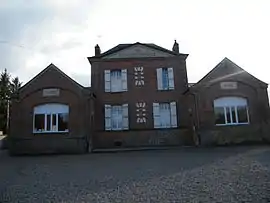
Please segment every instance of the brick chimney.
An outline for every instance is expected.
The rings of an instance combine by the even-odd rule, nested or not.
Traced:
[[[179,45],[176,40],[175,40],[172,50],[173,52],[178,53],[179,53]]]
[[[99,56],[101,54],[101,50],[98,44],[95,46],[95,56]]]

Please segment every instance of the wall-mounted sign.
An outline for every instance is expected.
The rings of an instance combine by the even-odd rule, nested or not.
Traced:
[[[221,82],[220,85],[221,89],[237,89],[237,82]]]
[[[60,94],[60,89],[54,88],[50,88],[46,89],[43,89],[42,96],[45,97],[59,96]]]

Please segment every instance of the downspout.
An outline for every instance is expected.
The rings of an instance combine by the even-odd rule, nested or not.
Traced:
[[[199,141],[199,145],[201,144],[201,140],[200,136],[198,132],[198,130],[200,127],[199,117],[198,104],[198,97],[196,93],[190,92],[190,93],[193,97],[194,98],[194,102],[195,106],[194,105],[195,109],[195,116],[196,122],[195,126],[192,127],[195,128],[195,129],[193,129],[195,134],[198,136]],[[196,125],[197,125],[197,129],[196,130]]]

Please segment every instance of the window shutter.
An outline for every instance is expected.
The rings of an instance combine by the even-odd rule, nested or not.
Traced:
[[[174,75],[173,68],[168,68],[168,73],[169,85],[169,89],[174,89]]]
[[[105,105],[105,130],[111,130],[111,105]]]
[[[111,90],[111,83],[110,70],[104,70],[104,76],[105,88],[105,92],[110,92]]]
[[[129,125],[128,112],[128,104],[123,104],[122,107],[122,119],[123,117],[122,124],[122,129],[126,130],[129,129]]]
[[[162,90],[163,89],[162,86],[163,88],[162,79],[162,68],[158,68],[157,70],[156,68],[157,76],[157,86],[158,90]]]
[[[171,102],[170,104],[171,118],[171,127],[177,127],[177,115],[176,102]]]
[[[122,82],[122,91],[127,91],[127,69],[123,69],[121,70]]]
[[[154,124],[154,128],[160,128],[160,118],[159,107],[159,103],[153,103],[153,112]]]

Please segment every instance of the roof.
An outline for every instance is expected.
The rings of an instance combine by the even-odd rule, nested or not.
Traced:
[[[158,50],[164,52],[177,56],[180,55],[184,56],[185,58],[189,55],[187,54],[177,53],[170,50],[164,48],[152,43],[145,43],[135,42],[137,43],[121,44],[120,44],[99,55],[100,56],[89,57],[92,58],[101,58],[108,55],[115,53],[119,51],[130,47],[136,45],[141,45]]]
[[[242,68],[226,57],[220,62],[211,70],[202,78],[196,83],[193,85],[191,86],[194,87],[198,85],[204,81],[215,71],[219,68],[221,68],[221,65],[225,64],[227,65],[231,65],[236,66],[239,70],[240,68],[240,72],[244,72],[250,76],[255,79],[260,83],[263,85],[269,86],[268,85],[268,84],[260,80],[251,74],[246,71]]]
[[[83,86],[70,77],[62,71],[56,66],[52,63],[49,65],[38,74],[29,81],[19,89],[19,91],[23,89],[33,82],[35,80],[39,78],[40,77],[49,70],[52,69],[54,69],[66,78],[76,85],[81,88],[84,88],[84,86]]]

